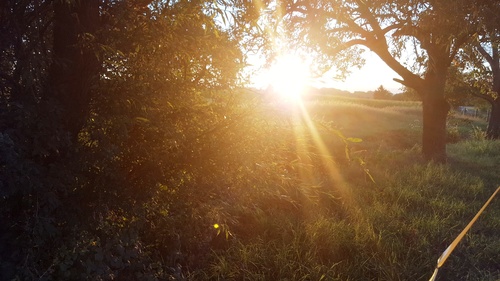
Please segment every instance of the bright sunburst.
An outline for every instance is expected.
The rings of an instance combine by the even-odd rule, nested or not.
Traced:
[[[278,57],[275,63],[270,70],[268,78],[269,84],[274,92],[281,98],[286,101],[298,102],[305,91],[310,79],[310,73],[309,66],[300,57],[292,55],[285,55]]]

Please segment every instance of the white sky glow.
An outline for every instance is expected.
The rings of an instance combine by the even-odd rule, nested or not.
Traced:
[[[377,89],[381,84],[385,88],[393,93],[399,93],[402,85],[392,80],[400,77],[382,61],[378,56],[373,53],[368,51],[364,55],[366,62],[364,66],[360,69],[354,68],[351,69],[351,74],[343,81],[338,81],[326,76],[316,81],[311,81],[310,86],[328,88],[335,88],[340,90],[344,90],[352,92],[359,91],[372,91]],[[270,70],[263,69],[254,75],[252,79],[253,86],[260,88],[266,88],[269,82]],[[256,58],[250,58],[251,63],[256,66],[264,64],[263,61]]]

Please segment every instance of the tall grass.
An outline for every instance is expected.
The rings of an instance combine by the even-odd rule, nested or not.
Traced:
[[[218,236],[219,246],[213,248],[206,266],[190,272],[192,279],[203,280],[428,280],[440,254],[465,226],[500,182],[497,173],[500,161],[500,142],[471,139],[461,140],[449,146],[450,164],[444,165],[424,162],[420,156],[419,140],[420,110],[417,104],[400,102],[382,107],[381,103],[370,101],[354,102],[314,101],[307,106],[310,113],[333,127],[340,128],[349,136],[364,136],[364,142],[351,144],[352,160],[342,160],[338,153],[343,143],[327,130],[319,130],[319,135],[332,153],[330,162],[324,162],[324,151],[314,148],[313,136],[301,135],[302,146],[292,137],[276,147],[280,150],[297,153],[285,168],[277,163],[272,173],[282,173],[288,180],[261,181],[257,187],[239,191],[241,195],[225,208],[230,236]],[[440,280],[498,280],[500,276],[497,257],[500,250],[498,231],[500,227],[500,212],[497,204],[492,204],[455,251],[439,273]],[[296,131],[304,124],[299,122],[285,132]],[[376,183],[367,178],[365,168],[369,169]],[[367,164],[361,168],[355,158]],[[279,128],[275,133],[278,137],[281,132]],[[472,126],[468,132],[475,132]]]
[[[320,96],[315,99],[311,99],[312,101],[317,103],[326,105],[331,104],[343,103],[357,105],[362,105],[374,108],[399,107],[421,107],[421,102],[417,101],[402,101],[388,100],[370,99],[354,98],[338,96]]]

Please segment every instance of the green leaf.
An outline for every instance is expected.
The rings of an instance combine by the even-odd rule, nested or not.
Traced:
[[[146,122],[150,122],[150,120],[146,118],[142,117],[136,117],[135,120],[137,121]]]
[[[362,142],[362,139],[360,138],[354,138],[350,137],[346,139],[348,141],[354,143],[358,143]]]

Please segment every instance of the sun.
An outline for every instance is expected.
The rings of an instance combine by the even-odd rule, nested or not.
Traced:
[[[305,93],[307,87],[310,81],[310,66],[300,57],[295,55],[287,54],[277,58],[276,61],[270,69],[268,75],[269,86],[270,86],[273,93],[277,94],[279,98],[286,101],[297,102],[301,100],[301,96]]]

